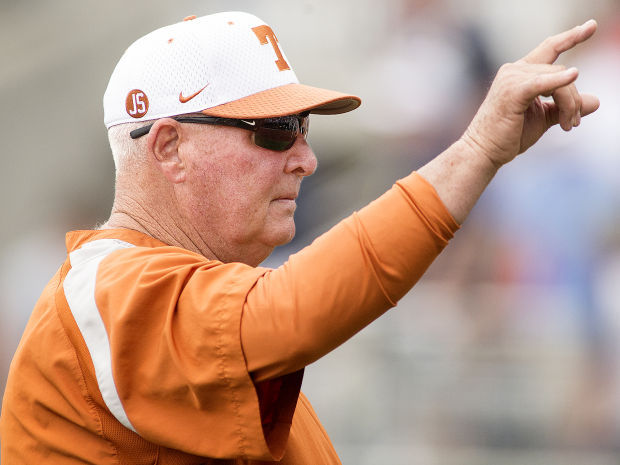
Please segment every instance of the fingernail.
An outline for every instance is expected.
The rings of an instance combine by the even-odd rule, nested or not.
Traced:
[[[589,20],[583,23],[582,25],[578,26],[578,28],[582,29],[586,29],[590,24],[597,22],[593,19],[589,19]]]

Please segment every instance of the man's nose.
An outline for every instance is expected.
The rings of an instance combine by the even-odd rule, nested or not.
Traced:
[[[287,162],[285,168],[285,172],[289,173],[293,173],[303,177],[308,176],[314,173],[318,164],[317,159],[312,149],[303,136],[299,135],[293,146],[289,150]]]

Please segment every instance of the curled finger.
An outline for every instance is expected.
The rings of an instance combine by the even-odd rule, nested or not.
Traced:
[[[567,132],[577,125],[577,115],[580,110],[580,100],[579,95],[574,84],[570,84],[559,88],[554,91],[552,95],[554,102],[555,102],[559,112],[559,125]]]
[[[559,67],[553,67],[562,71],[550,72],[544,72],[540,74],[533,74],[525,83],[523,90],[525,94],[523,97],[529,101],[539,96],[552,96],[556,91],[573,83],[576,79],[578,75],[578,70],[574,67],[566,69]],[[560,98],[562,99],[562,102],[566,102],[564,92],[561,92]]]
[[[582,107],[581,97],[574,83],[567,87],[570,90],[575,107],[573,119],[572,123],[574,128],[580,125],[581,119],[581,105]]]

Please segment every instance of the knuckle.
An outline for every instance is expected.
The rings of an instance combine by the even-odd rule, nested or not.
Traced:
[[[564,50],[564,49],[560,44],[556,43],[554,43],[552,49],[555,55],[560,55]]]
[[[566,46],[565,41],[563,38],[556,36],[551,36],[546,38],[543,42],[543,46],[552,50],[556,55],[560,55],[564,51],[566,50]]]
[[[503,84],[512,82],[518,73],[519,67],[518,61],[517,63],[506,63],[500,66],[496,75],[496,80]]]
[[[555,37],[556,36],[549,36],[545,38],[541,44],[543,47],[548,48],[555,48],[555,45],[557,41]]]
[[[500,66],[500,67],[497,74],[500,75],[504,75],[509,74],[512,70],[514,66],[514,64],[512,63],[505,63]]]
[[[532,77],[530,82],[532,86],[533,87],[537,89],[541,89],[545,86],[546,82],[546,81],[543,75],[537,74]]]

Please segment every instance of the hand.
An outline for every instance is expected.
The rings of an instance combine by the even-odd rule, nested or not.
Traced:
[[[590,38],[597,29],[597,24],[593,19],[582,25],[546,39],[525,57],[516,62],[503,65],[498,72],[484,101],[462,138],[467,143],[487,157],[498,167],[510,161],[533,145],[550,127],[558,123],[566,132],[580,124],[580,118],[593,112],[599,107],[598,97],[579,93],[574,84],[578,74],[578,69],[553,64],[561,54]],[[552,97],[553,101],[542,101],[541,96]]]

